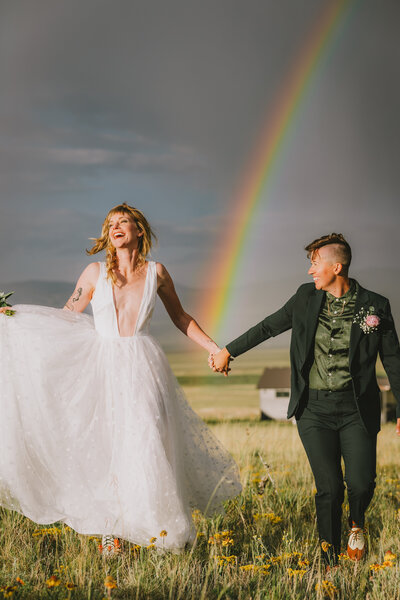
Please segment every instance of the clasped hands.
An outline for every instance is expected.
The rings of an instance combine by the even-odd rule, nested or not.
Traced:
[[[212,353],[212,351],[209,355],[208,360],[209,367],[215,372],[219,372],[224,374],[224,376],[228,376],[230,370],[229,365],[233,359],[227,349],[224,348],[218,352]]]

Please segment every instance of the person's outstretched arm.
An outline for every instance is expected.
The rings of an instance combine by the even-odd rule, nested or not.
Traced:
[[[292,327],[292,317],[293,307],[296,295],[293,295],[281,309],[263,319],[262,321],[228,344],[218,353],[213,355],[210,359],[210,367],[215,371],[226,373],[232,358],[240,355],[264,341],[286,331]]]
[[[204,332],[192,316],[185,312],[177,295],[172,278],[165,267],[161,263],[157,263],[158,294],[164,305],[171,319],[175,326],[192,340],[210,353],[218,352],[219,348],[215,342]]]
[[[382,324],[383,329],[381,339],[379,350],[379,354],[384,368],[387,374],[391,388],[397,402],[396,415],[397,419],[396,432],[400,437],[400,347],[398,337],[396,331],[394,321],[391,312],[389,300],[385,308],[384,317]]]

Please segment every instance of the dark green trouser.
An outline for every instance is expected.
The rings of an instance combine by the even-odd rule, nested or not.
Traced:
[[[333,550],[326,557],[335,559],[340,550],[342,505],[344,498],[344,485],[341,464],[341,456],[343,456],[345,468],[345,476],[350,510],[349,525],[353,522],[360,527],[364,527],[364,514],[372,498],[375,486],[376,468],[376,435],[369,435],[362,425],[352,391],[336,392],[309,390],[309,397],[307,405],[298,421],[298,431],[308,457],[315,480],[317,491],[315,498],[318,528],[320,540],[328,542]]]

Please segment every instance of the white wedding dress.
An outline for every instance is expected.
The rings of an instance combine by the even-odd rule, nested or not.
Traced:
[[[14,317],[0,316],[0,505],[17,510],[37,523],[44,524],[62,521],[80,533],[94,535],[111,534],[138,544],[148,544],[151,537],[158,537],[157,544],[165,548],[178,549],[194,539],[194,529],[191,513],[194,508],[211,513],[222,510],[222,502],[237,495],[241,489],[237,466],[230,455],[188,405],[160,345],[149,333],[149,326],[156,298],[157,286],[156,262],[149,262],[144,290],[134,335],[120,338],[111,282],[106,277],[105,263],[100,263],[100,274],[92,300],[93,317],[54,308],[16,304]],[[159,532],[167,530],[167,536],[160,540]]]

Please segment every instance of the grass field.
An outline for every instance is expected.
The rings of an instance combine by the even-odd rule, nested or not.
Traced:
[[[315,522],[313,479],[295,427],[289,423],[263,422],[258,421],[258,398],[253,384],[240,382],[201,386],[188,379],[184,386],[190,402],[206,415],[215,434],[232,453],[239,464],[244,493],[226,505],[226,515],[207,519],[195,512],[194,517],[198,534],[194,547],[182,554],[162,553],[151,547],[139,548],[125,543],[121,555],[107,561],[98,553],[97,540],[82,536],[63,526],[40,527],[16,513],[3,510],[1,514],[0,584],[3,597],[26,598],[88,599],[99,600],[103,598],[194,600],[284,600],[289,599],[400,600],[400,484],[399,465],[400,443],[393,424],[385,425],[378,439],[378,475],[376,492],[368,514],[367,525],[370,550],[366,561],[356,565],[342,557],[338,571],[327,576],[321,568]],[[178,355],[169,358],[178,377],[206,377],[207,373],[196,359],[182,357]],[[258,365],[237,361],[236,376],[251,376],[261,372],[265,359],[260,357]],[[347,531],[343,514],[343,543]],[[229,420],[229,415],[242,421]]]
[[[231,364],[232,372],[226,377],[212,372],[207,365],[207,353],[179,354],[172,354],[168,355],[171,366],[185,392],[187,398],[193,409],[208,422],[223,419],[233,420],[240,419],[258,419],[260,414],[259,403],[259,393],[255,385],[266,366],[289,366],[289,355],[288,350],[263,350],[250,353],[237,358]]]

